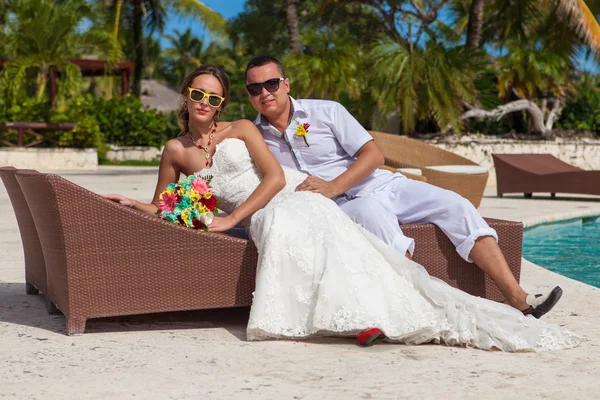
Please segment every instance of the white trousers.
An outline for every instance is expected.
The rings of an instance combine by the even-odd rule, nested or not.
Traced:
[[[397,251],[404,254],[408,251],[412,256],[414,249],[414,239],[404,236],[398,224],[423,223],[432,223],[438,226],[454,244],[459,255],[468,262],[472,262],[469,256],[476,240],[484,236],[491,236],[498,240],[497,233],[488,225],[470,202],[456,193],[419,181],[409,179],[399,174],[394,174],[369,190],[364,190],[354,199],[341,198],[336,201],[343,211],[355,221],[377,236]]]

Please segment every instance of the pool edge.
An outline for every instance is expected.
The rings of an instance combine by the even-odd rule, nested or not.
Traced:
[[[557,222],[567,222],[567,221],[580,219],[588,217],[600,217],[600,212],[597,210],[587,210],[585,211],[573,211],[565,213],[542,216],[534,218],[527,219],[522,221],[524,230],[532,228],[537,226],[544,225]]]

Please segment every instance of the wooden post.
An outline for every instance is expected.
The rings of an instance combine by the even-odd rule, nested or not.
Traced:
[[[124,97],[129,91],[129,74],[127,69],[123,69],[121,73],[121,97]]]
[[[50,102],[51,106],[54,106],[58,90],[57,85],[57,76],[55,67],[50,67],[49,71],[50,89]]]

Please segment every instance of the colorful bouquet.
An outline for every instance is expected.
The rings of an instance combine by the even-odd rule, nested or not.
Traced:
[[[214,219],[214,215],[213,211],[217,208],[217,199],[212,193],[210,186],[211,176],[204,179],[194,175],[191,175],[181,179],[176,183],[170,183],[166,188],[159,196],[159,209],[156,214],[161,218],[173,223],[180,224],[192,228],[208,231],[208,227]]]

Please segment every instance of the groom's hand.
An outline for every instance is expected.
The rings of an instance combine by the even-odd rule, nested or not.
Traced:
[[[339,194],[333,184],[320,178],[312,176],[308,176],[301,184],[297,186],[296,191],[309,191],[320,194],[328,198],[332,198],[337,196]]]

